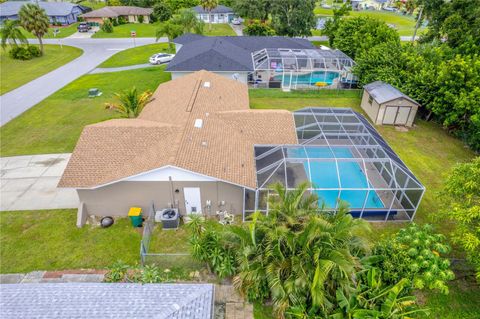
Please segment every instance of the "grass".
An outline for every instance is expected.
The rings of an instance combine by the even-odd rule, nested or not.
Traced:
[[[329,47],[329,42],[327,41],[311,41],[311,42],[313,45],[318,47],[322,45],[325,46]]]
[[[378,19],[388,24],[393,24],[398,32],[400,36],[408,36],[413,35],[414,29],[416,22],[415,18],[412,16],[391,12],[377,10],[373,11],[367,10],[362,11],[351,11],[349,16],[353,17],[362,16],[366,16]],[[314,11],[316,15],[325,16],[333,16],[333,9],[325,9],[320,7],[316,7]],[[423,27],[419,29],[419,34],[426,29]],[[314,35],[319,35],[319,30],[315,30]]]
[[[155,90],[159,84],[170,79],[170,74],[163,72],[164,66],[118,72],[85,75],[66,86],[10,122],[0,128],[0,134],[2,138],[0,142],[2,156],[71,152],[73,149],[84,126],[90,124],[117,117],[116,113],[104,109],[104,103],[112,100],[114,93],[136,86],[139,91],[150,90]],[[99,88],[104,95],[92,99],[87,97],[89,88]]]
[[[1,68],[0,83],[0,95],[19,87],[71,61],[80,56],[83,52],[82,50],[74,47],[64,46],[61,48],[57,45],[44,45],[45,52],[44,56],[25,61],[17,60],[10,58],[7,51],[3,50],[0,51],[0,64]]]
[[[261,304],[257,302],[258,303],[254,303],[254,318],[257,319],[274,319],[275,317],[273,314],[273,307],[271,306]]]
[[[118,52],[107,60],[98,66],[104,68],[106,68],[126,66],[139,64],[148,63],[148,58],[154,54],[161,52],[165,52],[174,53],[174,50],[170,49],[167,43],[155,43],[157,44],[146,45],[133,48]]]
[[[86,0],[78,3],[79,4],[84,6],[89,7],[93,10],[96,10],[106,6],[106,1],[94,1]]]
[[[147,37],[156,37],[156,31],[160,25],[157,21],[157,23],[147,24],[130,24],[132,23],[116,26],[114,28],[114,33],[108,33],[101,31],[101,30],[97,32],[91,37],[96,38],[130,38],[130,31],[136,31],[136,35],[138,38]],[[214,36],[229,35],[234,36],[236,35],[232,28],[227,24],[212,24],[212,28],[210,31],[208,25],[205,25],[204,34],[208,36]]]
[[[90,268],[100,269],[110,266],[119,259],[129,264],[133,265],[139,261],[139,245],[141,237],[141,233],[132,227],[129,220],[125,218],[117,218],[114,225],[105,229],[88,225],[78,229],[75,224],[76,218],[76,210],[50,210],[48,211],[40,211],[4,212],[0,213],[0,224],[1,228],[0,237],[0,273],[9,273],[27,272],[37,270],[52,270]]]
[[[78,23],[76,23],[66,26],[50,26],[48,30],[48,33],[43,37],[47,39],[56,38],[64,38],[69,36],[77,32],[77,29]],[[38,38],[26,30],[22,29],[22,33],[29,39],[36,39]],[[53,31],[55,29],[59,29],[59,33],[58,33],[55,38]]]

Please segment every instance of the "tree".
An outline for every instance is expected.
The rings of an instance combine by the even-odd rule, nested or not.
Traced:
[[[363,51],[368,51],[376,45],[384,43],[391,45],[400,45],[400,39],[398,33],[393,29],[389,27],[382,21],[368,17],[354,17],[347,19],[342,19],[337,29],[334,33],[334,37],[333,46],[342,51],[355,60],[355,57]]]
[[[218,6],[218,0],[200,0],[200,4],[204,10],[208,12],[209,20],[209,30],[211,30],[211,11]]]
[[[236,0],[233,5],[234,11],[240,16],[246,19],[258,19],[264,21],[268,20],[268,18],[272,3],[272,1],[268,0]]]
[[[112,33],[113,31],[113,25],[111,20],[109,19],[104,19],[102,24],[101,26],[101,30],[106,33]]]
[[[165,36],[168,38],[169,44],[170,49],[174,49],[172,40],[181,35],[183,34],[183,28],[181,25],[177,24],[170,20],[161,24],[159,28],[157,29],[156,34],[156,41],[158,41],[161,37]]]
[[[4,50],[6,49],[8,43],[16,47],[18,45],[17,41],[23,44],[28,44],[27,38],[25,37],[20,29],[20,22],[17,20],[5,20],[2,27],[0,30],[1,36],[1,45]]]
[[[177,14],[172,18],[172,22],[178,25],[182,26],[183,33],[190,33],[203,34],[204,26],[204,22],[198,19],[195,11],[191,9],[181,9],[178,14]]]
[[[44,50],[42,39],[44,35],[48,33],[49,24],[49,20],[46,14],[44,9],[40,8],[37,4],[28,3],[23,5],[19,11],[19,16],[20,22],[25,29],[33,34],[38,39],[40,47],[40,51],[43,56]]]
[[[446,181],[444,190],[442,196],[446,206],[443,214],[448,220],[452,222],[453,230],[451,234],[453,240],[465,250],[468,259],[476,269],[477,280],[480,281],[480,182],[480,157],[476,157],[473,161],[456,165],[451,172]]]
[[[106,109],[111,109],[121,114],[122,117],[129,118],[136,118],[140,114],[143,109],[151,100],[152,92],[146,91],[140,94],[138,93],[136,88],[134,87],[130,90],[119,93],[114,93],[119,103],[106,103],[105,106]]]
[[[316,26],[316,18],[314,12],[315,4],[316,0],[277,0],[272,3],[271,13],[272,19],[272,25],[277,35],[281,35],[293,37],[302,37],[311,36],[311,30]]]
[[[157,21],[163,22],[169,20],[172,16],[172,11],[170,7],[165,1],[161,0],[155,3],[153,7],[153,12],[152,14]]]
[[[263,22],[259,20],[250,20],[246,26],[243,30],[243,34],[250,36],[274,36],[275,32],[270,26],[267,22]]]
[[[333,11],[333,17],[332,19],[328,19],[325,23],[324,29],[322,31],[322,35],[324,35],[328,37],[329,45],[332,47],[334,43],[335,35],[336,32],[343,17],[349,15],[351,8],[350,4],[346,3],[339,8],[334,8]]]
[[[174,13],[181,9],[187,8],[189,9],[199,4],[199,0],[165,0],[165,1],[172,11]]]

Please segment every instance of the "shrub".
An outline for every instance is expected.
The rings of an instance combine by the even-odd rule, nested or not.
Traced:
[[[251,20],[248,25],[244,28],[243,32],[245,35],[254,36],[274,36],[275,32],[267,22],[262,22],[258,20]]]
[[[112,33],[113,31],[113,26],[112,22],[108,19],[105,19],[102,24],[101,29],[102,31],[108,33]]]
[[[127,23],[127,20],[124,18],[126,17],[120,16],[117,20],[118,25],[122,25]]]
[[[450,248],[445,242],[445,236],[433,233],[433,227],[427,224],[422,226],[412,224],[405,228],[400,230],[394,237],[383,240],[375,247],[374,253],[382,257],[378,266],[383,272],[383,280],[389,284],[393,284],[404,278],[410,280],[410,288],[437,290],[444,294],[448,294],[448,290],[447,281],[454,279],[454,274],[450,269],[450,263],[448,259],[442,257],[441,255],[449,252]]]
[[[32,58],[35,57],[39,57],[41,56],[41,52],[39,48],[35,46],[28,46],[27,49],[30,54]]]
[[[28,48],[24,47],[16,46],[17,47],[12,47],[9,52],[9,56],[13,59],[22,60],[29,60],[33,58]]]
[[[152,14],[155,19],[161,22],[163,22],[169,20],[172,16],[172,11],[170,7],[163,1],[159,1],[158,3],[157,1],[153,7],[153,14]]]
[[[138,21],[139,23],[143,23],[144,21],[144,17],[145,16],[142,15],[138,16]]]

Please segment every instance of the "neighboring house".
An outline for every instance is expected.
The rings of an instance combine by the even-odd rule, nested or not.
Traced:
[[[213,9],[209,12],[200,5],[192,8],[197,14],[198,19],[202,20],[206,23],[230,23],[234,19],[235,15],[233,9],[223,5],[219,5]]]
[[[132,23],[138,23],[140,22],[148,24],[150,21],[150,16],[153,11],[151,8],[146,8],[130,6],[108,6],[86,13],[81,16],[86,22],[102,24],[104,20],[109,18],[113,19],[117,19],[123,17],[127,22]]]
[[[350,87],[356,83],[355,79],[350,70],[355,62],[339,50],[333,50],[327,47],[317,48],[306,39],[282,37],[245,36],[231,37],[227,36],[209,37],[191,34],[185,34],[173,40],[176,46],[176,55],[166,68],[166,72],[172,72],[172,79],[200,70],[206,70],[258,87],[279,88],[288,89],[321,87],[336,88]]]
[[[77,221],[79,227],[85,224],[88,216],[126,216],[131,207],[141,207],[146,215],[153,203],[157,210],[174,207],[183,215],[200,214],[214,217],[220,210],[241,216],[242,221],[254,211],[267,212],[271,184],[279,182],[291,189],[307,181],[327,207],[335,209],[340,199],[349,202],[352,215],[367,218],[412,220],[425,189],[363,116],[349,109],[309,108],[291,112],[284,110],[254,110],[249,108],[248,85],[205,71],[199,71],[162,84],[156,90],[151,101],[136,119],[114,119],[86,126],[81,135],[59,183],[59,187],[76,189],[80,200]]]
[[[364,91],[361,104],[362,109],[365,111],[375,124],[380,125],[398,125],[411,127],[413,123],[420,104],[391,85],[380,81],[376,81],[364,86]]]
[[[0,305],[2,318],[49,318],[53,319],[68,318],[88,319],[97,318],[145,318],[168,319],[172,318],[183,319],[213,319],[214,303],[214,288],[212,284],[145,284],[123,283],[23,283],[19,284],[3,284],[0,290]]]
[[[77,22],[78,16],[91,10],[91,8],[68,2],[51,2],[39,1],[38,5],[45,10],[46,13],[49,18],[51,24],[60,23],[63,25],[68,25]],[[12,20],[17,20],[19,11],[22,6],[29,3],[36,3],[38,2],[24,1],[8,1],[0,4],[0,23],[7,19]]]

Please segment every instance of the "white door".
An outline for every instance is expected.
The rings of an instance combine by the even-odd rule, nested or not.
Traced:
[[[184,191],[184,195],[186,211],[187,214],[201,214],[202,210],[200,188],[196,187],[187,187],[183,189]]]
[[[383,124],[391,125],[395,124],[396,114],[397,116],[398,107],[396,106],[386,106],[383,120]]]
[[[403,107],[399,107],[395,124],[398,125],[406,125],[410,114],[411,108],[412,107],[404,106]]]

